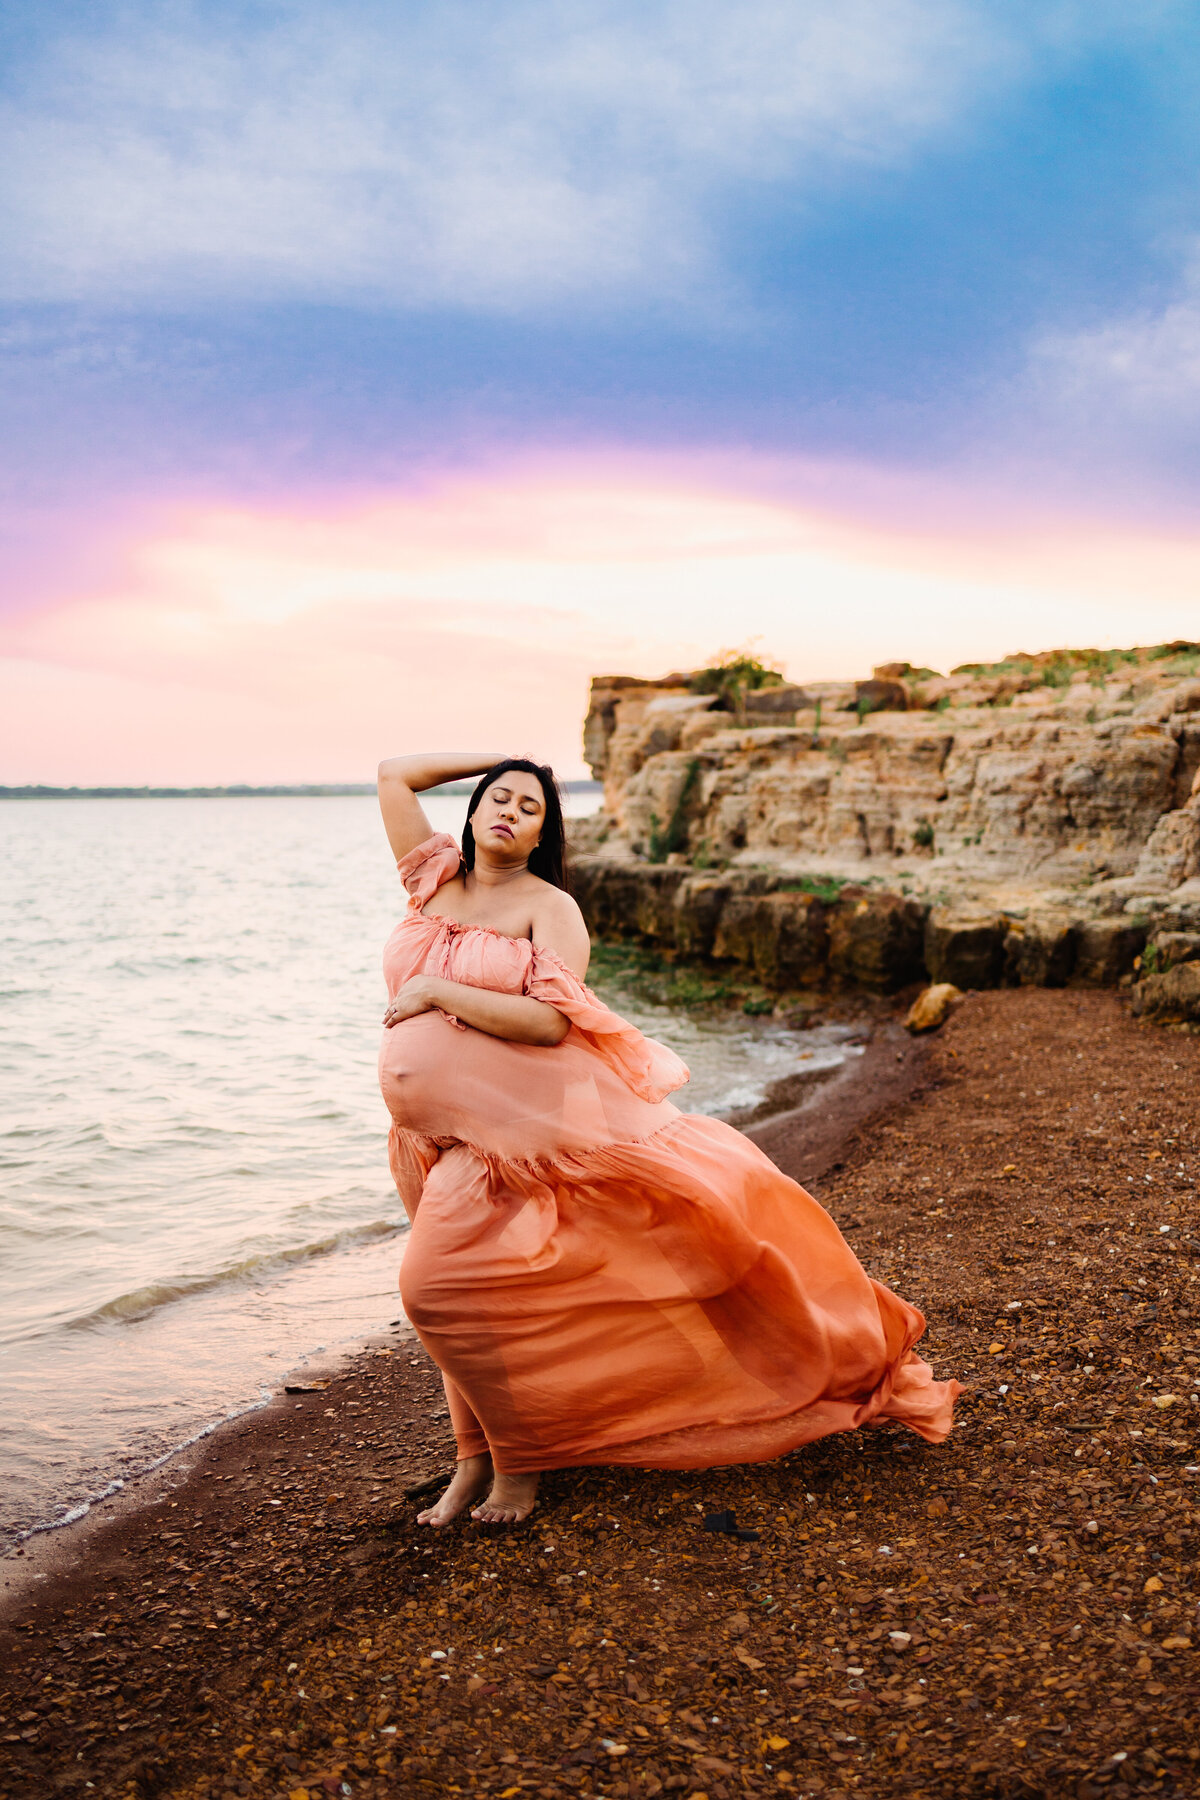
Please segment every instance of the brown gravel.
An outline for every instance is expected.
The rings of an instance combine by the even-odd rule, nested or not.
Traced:
[[[774,1465],[693,1474],[577,1471],[551,1476],[531,1524],[507,1535],[463,1525],[436,1539],[415,1529],[398,1484],[445,1464],[449,1445],[433,1375],[408,1338],[360,1359],[321,1392],[289,1399],[211,1439],[152,1506],[91,1530],[84,1568],[17,1592],[0,1649],[4,1796],[439,1796],[736,1796],[753,1794],[974,1797],[1196,1795],[1200,1774],[1195,1388],[1199,1039],[1139,1029],[1113,994],[1014,990],[972,997],[930,1049],[928,1087],[873,1123],[825,1179],[824,1197],[871,1269],[929,1311],[934,1366],[976,1384],[954,1437],[939,1449],[891,1427],[827,1441]],[[753,1544],[704,1531],[703,1515],[726,1506],[761,1535]]]

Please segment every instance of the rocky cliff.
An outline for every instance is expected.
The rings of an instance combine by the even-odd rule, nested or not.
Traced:
[[[948,676],[891,663],[861,682],[747,685],[712,680],[713,671],[674,674],[659,681],[597,677],[585,728],[585,753],[605,789],[604,811],[581,836],[576,885],[595,927],[696,954],[747,962],[778,988],[843,981],[893,988],[927,975],[977,987],[1004,982],[1112,982],[1140,975],[1139,1002],[1148,1013],[1191,1018],[1190,983],[1200,975],[1200,644],[1179,643],[1125,651],[1063,651],[959,668]]]

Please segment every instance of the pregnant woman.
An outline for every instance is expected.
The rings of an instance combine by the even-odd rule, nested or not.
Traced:
[[[563,817],[551,770],[521,759],[444,753],[382,762],[378,788],[385,825],[410,902],[383,955],[389,996],[380,1061],[381,1087],[392,1117],[391,1170],[413,1226],[399,1281],[406,1312],[443,1375],[459,1456],[450,1488],[419,1520],[442,1527],[470,1506],[477,1521],[511,1524],[533,1509],[540,1471],[585,1463],[690,1469],[778,1457],[813,1439],[882,1419],[900,1420],[933,1442],[949,1432],[957,1382],[938,1383],[912,1349],[926,1325],[920,1312],[868,1277],[825,1210],[736,1130],[712,1118],[681,1113],[667,1097],[688,1079],[680,1059],[611,1012],[584,985],[590,942],[578,907],[565,891]],[[460,847],[431,829],[416,794],[448,780],[479,775]]]

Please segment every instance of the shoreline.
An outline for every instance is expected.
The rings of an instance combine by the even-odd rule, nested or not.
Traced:
[[[126,1530],[142,1513],[171,1504],[168,1498],[202,1462],[221,1457],[226,1438],[254,1437],[256,1420],[265,1426],[269,1416],[285,1415],[298,1404],[292,1389],[306,1388],[310,1397],[325,1393],[340,1379],[353,1379],[358,1365],[382,1354],[395,1354],[396,1346],[416,1339],[412,1327],[406,1323],[383,1332],[369,1332],[330,1356],[309,1358],[303,1373],[270,1394],[216,1420],[136,1474],[88,1502],[79,1515],[37,1525],[0,1556],[0,1642],[13,1612],[20,1609],[37,1582],[48,1579],[73,1579],[83,1573],[95,1539],[101,1556],[107,1554],[106,1533]]]
[[[769,1081],[759,1104],[725,1116],[756,1141],[764,1126],[786,1119],[789,1139],[799,1133],[801,1146],[812,1145],[815,1155],[776,1159],[790,1173],[803,1166],[796,1178],[807,1184],[817,1181],[849,1130],[883,1103],[874,1091],[882,1073],[881,1095],[898,1093],[905,1077],[898,1084],[890,1067],[893,1044],[911,1057],[915,1077],[923,1046],[899,1029],[895,1004],[864,999],[860,1005],[841,1001],[832,1009],[861,1024],[866,1042],[862,1056],[852,1054],[835,1067],[795,1072]],[[264,1379],[259,1398],[245,1398],[199,1425],[193,1435],[167,1448],[133,1471],[114,1460],[111,1478],[93,1492],[55,1504],[55,1512],[32,1523],[5,1527],[6,1542],[0,1546],[0,1565],[17,1552],[52,1539],[63,1543],[102,1512],[108,1518],[140,1503],[138,1497],[161,1471],[239,1419],[274,1405],[284,1391],[279,1381],[303,1381],[337,1372],[389,1336],[382,1322],[350,1333],[336,1345],[299,1351],[294,1363]],[[408,1228],[404,1222],[385,1241],[395,1243],[395,1270],[398,1274]],[[398,1292],[387,1308],[396,1307],[406,1330]],[[63,1566],[61,1553],[49,1559],[54,1569]],[[875,1042],[882,1032],[888,1048]],[[0,1614],[5,1592],[0,1586]]]
[[[18,1476],[16,1427],[6,1421],[5,1443],[15,1451],[0,1536],[0,1561],[25,1544],[71,1532],[98,1508],[129,1500],[156,1471],[230,1423],[271,1403],[286,1384],[328,1373],[403,1318],[396,1282],[409,1225],[407,1221],[335,1244],[318,1255],[280,1263],[264,1295],[262,1280],[218,1282],[200,1293],[187,1294],[117,1328],[122,1333],[157,1333],[132,1339],[104,1393],[113,1425],[77,1442],[75,1463],[51,1483],[49,1463]],[[171,1370],[180,1371],[190,1343],[212,1331],[224,1352],[213,1359],[194,1393],[172,1387]],[[122,1389],[115,1384],[124,1370],[135,1370],[138,1356],[148,1359],[154,1377],[132,1392],[132,1374]],[[270,1310],[239,1326],[236,1315],[240,1306]],[[110,1354],[111,1340],[104,1339],[99,1354]],[[165,1366],[153,1360],[165,1353]],[[269,1336],[271,1319],[278,1335]]]
[[[555,1473],[527,1527],[505,1534],[462,1524],[439,1536],[416,1529],[402,1488],[449,1465],[454,1454],[436,1376],[410,1336],[391,1331],[313,1389],[230,1423],[167,1472],[150,1501],[81,1522],[85,1559],[6,1591],[0,1640],[5,1800],[59,1793],[280,1796],[482,1794],[732,1797],[747,1792],[847,1795],[1131,1794],[1153,1776],[1155,1793],[1184,1796],[1195,1778],[1194,1534],[1200,1505],[1188,1353],[1200,1307],[1191,1265],[1199,1149],[1200,1042],[1139,1027],[1112,994],[1020,989],[972,996],[924,1053],[909,1093],[850,1128],[824,1174],[822,1198],[870,1270],[929,1313],[926,1356],[973,1386],[949,1443],[934,1450],[891,1428],[825,1440],[777,1463],[690,1473],[591,1469]],[[726,1508],[761,1535],[745,1544],[702,1529],[704,1515]]]

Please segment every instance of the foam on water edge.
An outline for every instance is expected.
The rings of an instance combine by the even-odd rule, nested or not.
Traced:
[[[129,1482],[143,1479],[235,1419],[263,1409],[271,1403],[272,1395],[264,1389],[260,1398],[243,1406],[230,1409],[224,1416],[205,1425],[181,1442],[154,1458],[130,1477],[113,1479],[102,1489],[69,1508],[58,1517],[38,1522],[16,1533],[14,1541],[22,1544],[35,1537],[71,1526],[86,1517],[95,1506],[125,1490]]]

